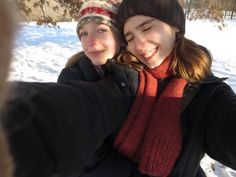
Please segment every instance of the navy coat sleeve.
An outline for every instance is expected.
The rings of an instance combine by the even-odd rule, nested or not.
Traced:
[[[64,68],[59,75],[57,81],[59,83],[63,83],[65,81],[72,80],[76,80],[79,78],[77,78],[75,73],[74,73],[70,70],[66,68]]]
[[[222,82],[216,89],[211,101],[207,109],[206,118],[207,116],[206,127],[206,153],[214,159],[236,170],[236,137],[235,139],[236,131],[236,95],[228,85]]]
[[[6,111],[6,116],[5,125],[11,150],[16,163],[16,177],[50,177],[54,174],[61,176],[79,176],[86,160],[94,153],[103,142],[105,138],[115,130],[120,127],[128,111],[134,95],[130,90],[130,84],[126,77],[119,79],[110,76],[95,83],[72,81],[67,84],[41,83],[31,83],[21,82],[16,84],[15,91],[16,95],[9,102]]]

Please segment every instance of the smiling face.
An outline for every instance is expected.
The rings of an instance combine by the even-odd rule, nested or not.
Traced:
[[[119,53],[120,45],[120,41],[117,32],[115,32],[112,28],[107,25],[91,21],[91,22],[85,24],[81,26],[78,32],[82,45],[84,52],[89,59],[91,60],[94,65],[102,65],[106,63],[107,59],[113,58],[115,54]]]
[[[149,68],[154,68],[160,65],[163,61],[172,51],[174,47],[175,43],[175,36],[178,29],[167,24],[155,18],[147,16],[140,15],[136,15],[129,18],[124,25],[124,35],[126,40],[128,44],[128,50],[140,60],[144,64]]]

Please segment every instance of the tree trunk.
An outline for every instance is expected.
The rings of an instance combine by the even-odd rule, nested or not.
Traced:
[[[236,0],[233,0],[233,3],[231,13],[230,19],[233,19],[234,14],[236,10]]]

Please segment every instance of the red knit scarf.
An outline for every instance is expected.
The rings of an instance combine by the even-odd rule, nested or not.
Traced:
[[[128,116],[123,126],[115,139],[114,146],[118,151],[139,164],[139,170],[143,173],[151,176],[166,177],[171,171],[175,162],[179,155],[182,143],[182,138],[180,122],[180,106],[184,88],[186,84],[186,80],[179,78],[172,78],[170,82],[165,87],[157,100],[156,96],[158,91],[158,79],[165,78],[171,76],[170,64],[172,57],[168,56],[162,63],[162,64],[154,69],[140,72],[140,83],[137,91],[135,100],[132,106]]]

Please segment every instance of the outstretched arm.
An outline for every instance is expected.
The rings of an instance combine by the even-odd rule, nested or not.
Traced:
[[[228,85],[224,83],[218,86],[210,104],[208,108],[207,114],[206,135],[206,151],[211,157],[220,162],[236,170],[236,143],[234,135],[236,134],[235,123],[236,125],[236,95]]]
[[[69,175],[79,175],[84,165],[85,160],[93,154],[103,142],[105,138],[120,127],[127,113],[133,98],[134,93],[130,93],[130,85],[126,79],[124,79],[125,84],[120,85],[112,76],[95,83],[81,82],[71,82],[67,84],[39,83],[28,83],[22,82],[17,84],[15,88],[17,94],[13,99],[9,101],[7,113],[6,128],[12,152],[15,158],[16,164],[16,172],[18,177],[43,177],[52,176],[52,174]]]

